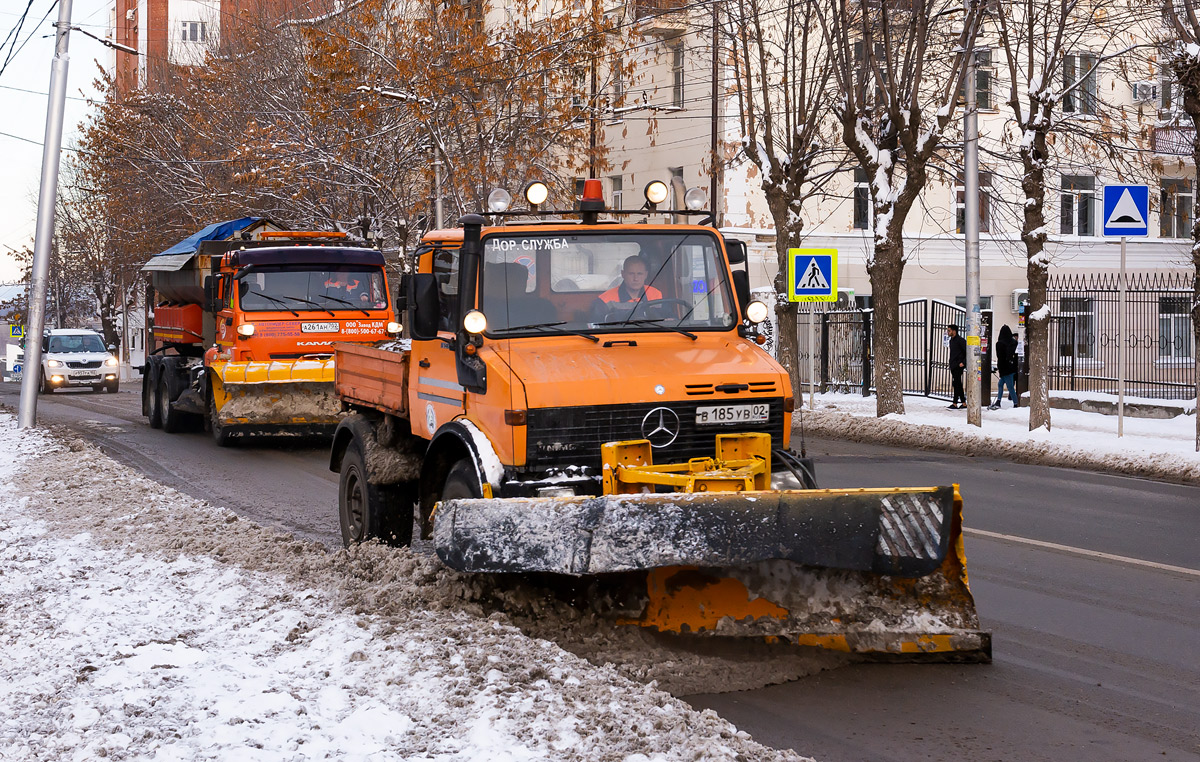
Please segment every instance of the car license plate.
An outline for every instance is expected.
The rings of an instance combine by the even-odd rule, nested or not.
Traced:
[[[302,333],[338,333],[341,325],[337,322],[302,322],[301,327]]]
[[[78,372],[71,375],[75,378],[98,378],[101,374],[98,372]]]
[[[768,421],[769,405],[765,403],[746,405],[726,405],[698,407],[696,413],[696,425],[711,425],[764,422]]]

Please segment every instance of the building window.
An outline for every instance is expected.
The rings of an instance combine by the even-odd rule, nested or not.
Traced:
[[[623,60],[619,57],[614,57],[612,67],[612,104],[614,108],[621,106],[625,93],[625,85],[623,75]]]
[[[1192,327],[1189,307],[1191,299],[1190,294],[1159,296],[1159,349],[1158,354],[1160,360],[1190,360],[1192,356]]]
[[[574,182],[574,208],[579,209],[586,185],[586,178],[577,178]]]
[[[870,189],[866,171],[861,168],[855,168],[854,173],[853,210],[853,229],[870,230],[871,212]]]
[[[1094,234],[1095,178],[1091,176],[1063,175],[1060,202],[1060,234],[1067,235],[1090,236]]]
[[[672,48],[672,74],[673,78],[672,101],[672,105],[680,109],[684,108],[684,49],[683,45],[677,45]]]
[[[856,308],[862,310],[873,309],[873,295],[865,295],[855,294],[854,299]]]
[[[1176,89],[1173,79],[1170,75],[1164,72],[1160,78],[1159,87],[1159,108],[1161,112],[1170,113],[1176,111],[1180,104],[1178,101],[1180,93]]]
[[[1162,179],[1160,186],[1160,238],[1191,238],[1193,201],[1192,182],[1187,179]]]
[[[979,298],[979,305],[981,310],[992,310],[992,296],[983,296],[982,294]],[[966,311],[967,300],[965,295],[956,296],[956,305]]]
[[[991,172],[980,171],[979,176],[979,196],[980,232],[990,232],[990,209],[989,192],[992,185],[993,176]],[[957,178],[956,193],[956,232],[962,235],[965,231],[965,177],[961,174]]]
[[[1096,111],[1097,97],[1097,78],[1096,73],[1097,55],[1088,53],[1064,55],[1063,72],[1063,80],[1064,94],[1062,100],[1064,113],[1073,113],[1094,115]],[[1077,83],[1074,88],[1067,90]]]
[[[188,42],[206,42],[206,22],[194,21],[183,21],[181,24],[181,41]]]
[[[993,92],[993,83],[995,74],[992,64],[992,50],[984,48],[976,50],[976,106],[978,110],[994,110]],[[959,98],[965,105],[966,97],[966,84],[964,80],[964,84],[959,93]]]
[[[1093,303],[1091,297],[1060,297],[1060,317],[1067,320],[1057,320],[1059,352],[1060,357],[1074,357],[1078,359],[1090,359],[1094,358],[1095,334],[1095,323]]]
[[[610,176],[611,190],[611,208],[617,210],[623,209],[623,176]]]

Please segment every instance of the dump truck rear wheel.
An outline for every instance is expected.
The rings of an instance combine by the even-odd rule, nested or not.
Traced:
[[[468,459],[461,459],[452,466],[448,472],[441,494],[441,500],[482,498],[482,492],[478,476],[473,463]]]
[[[150,426],[154,429],[158,429],[162,428],[162,420],[158,397],[157,378],[158,374],[152,370],[143,381],[143,391],[146,401],[147,418]]]
[[[184,429],[184,414],[171,408],[171,401],[166,377],[159,380],[158,391],[158,407],[162,428],[166,433],[178,433]]]
[[[413,506],[416,492],[407,485],[377,485],[369,482],[364,455],[359,442],[356,438],[349,443],[342,459],[339,483],[339,517],[343,543],[345,547],[376,538],[388,545],[403,546],[411,545],[413,525]]]

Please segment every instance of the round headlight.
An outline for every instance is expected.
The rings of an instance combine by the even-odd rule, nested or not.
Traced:
[[[510,208],[512,200],[511,194],[506,190],[502,188],[495,188],[489,195],[487,200],[488,208],[493,212],[505,212]]]
[[[400,334],[402,331],[402,325],[397,322],[388,322],[386,328],[386,332],[390,334]]]
[[[248,337],[252,336],[255,330],[254,324],[250,323],[238,325],[236,330],[239,335],[243,337]]]
[[[524,194],[525,198],[528,203],[533,206],[537,206],[543,203],[547,200],[549,192],[547,185],[540,181],[532,181],[525,187]]]
[[[668,186],[663,182],[658,179],[647,184],[644,191],[646,200],[651,204],[659,204],[665,202],[669,194]]]
[[[752,323],[756,324],[761,323],[767,319],[769,311],[768,306],[764,302],[755,300],[749,303],[746,309],[746,317]]]
[[[487,326],[486,316],[480,310],[471,310],[465,315],[463,324],[464,328],[468,333],[475,334],[481,334],[486,330]]]
[[[684,199],[684,205],[688,210],[697,211],[702,210],[707,203],[707,194],[704,189],[697,187],[692,187],[685,192]]]

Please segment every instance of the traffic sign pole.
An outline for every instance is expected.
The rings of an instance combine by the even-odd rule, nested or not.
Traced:
[[[965,88],[966,100],[964,118],[964,215],[967,327],[966,400],[968,425],[981,426],[981,316],[979,303],[980,281],[979,237],[980,230],[977,102],[976,81],[976,52],[973,45],[968,54]]]
[[[1118,437],[1123,437],[1123,423],[1126,373],[1126,326],[1127,316],[1126,255],[1126,246],[1127,238],[1123,235],[1120,239],[1119,307],[1118,380]]]

